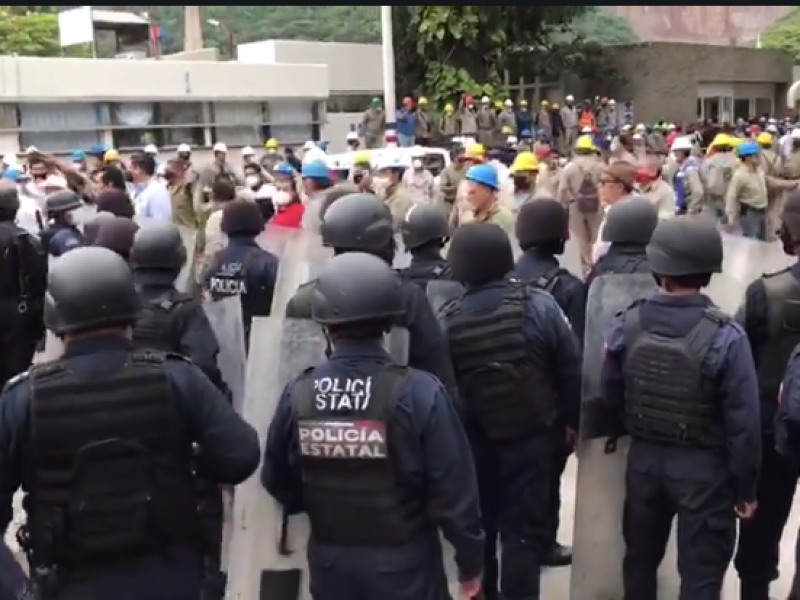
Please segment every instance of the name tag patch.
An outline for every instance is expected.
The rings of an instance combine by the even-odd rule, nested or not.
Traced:
[[[346,459],[387,459],[387,452],[385,423],[380,421],[338,421],[306,420],[298,423],[300,451],[303,456],[319,458]]]

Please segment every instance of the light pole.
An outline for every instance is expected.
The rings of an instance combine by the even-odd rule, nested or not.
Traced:
[[[386,125],[387,129],[395,129],[396,109],[395,66],[393,42],[393,31],[392,6],[381,6],[382,61],[383,69],[384,102],[386,118]]]
[[[227,37],[227,43],[229,55],[232,60],[238,60],[237,51],[237,42],[236,37],[232,30],[228,26],[216,19],[207,19],[206,21],[208,25],[219,29],[225,33]]]

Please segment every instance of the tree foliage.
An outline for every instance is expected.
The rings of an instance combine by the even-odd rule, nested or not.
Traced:
[[[58,7],[18,7],[0,6],[0,54],[5,55],[36,56],[40,57],[57,56],[87,56],[91,55],[91,49],[83,46],[67,48],[62,50],[59,44],[58,15],[51,11],[39,12],[33,12],[39,8],[54,9]]]
[[[796,7],[793,11],[773,27],[765,32],[761,37],[761,41],[762,47],[781,50],[788,52],[793,55],[796,63],[800,63],[800,7]]]

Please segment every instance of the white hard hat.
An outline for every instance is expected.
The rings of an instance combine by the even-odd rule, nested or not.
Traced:
[[[574,102],[574,97],[571,95],[567,95],[565,99],[566,102]]]
[[[615,105],[616,103],[616,101],[612,98],[610,99],[609,99],[607,103],[610,105]]]
[[[588,126],[586,126],[582,128],[581,133],[584,134],[589,134],[593,133],[592,127]]]
[[[4,155],[2,159],[2,163],[9,166],[13,166],[17,164],[17,159],[15,154],[13,153],[8,153]]]
[[[177,151],[179,153],[191,153],[191,148],[189,144],[183,143],[178,146]]]
[[[646,126],[644,124],[640,123],[636,125],[635,130],[635,131],[640,132],[642,132],[646,130]]]
[[[382,152],[375,162],[375,170],[380,170],[390,168],[406,168],[409,164],[401,152],[393,151]]]
[[[518,143],[518,139],[516,136],[512,135],[511,135],[507,137],[506,142],[509,144],[516,144]]]
[[[483,96],[481,100],[482,103],[485,104],[489,104],[491,101],[489,97],[487,96]]]
[[[308,151],[317,148],[316,144],[313,141],[309,140],[310,141],[306,141],[303,145],[302,148],[304,151]]]
[[[38,152],[38,148],[35,146],[31,145],[26,148],[25,153],[28,155],[30,155]]]
[[[633,141],[634,140],[640,141],[643,140],[643,137],[641,133],[635,133],[632,137]]]
[[[254,156],[255,154],[253,148],[249,146],[246,146],[242,148],[241,152],[243,156]]]
[[[357,133],[353,131],[351,131],[347,134],[346,139],[348,141],[358,141],[359,138]]]
[[[800,139],[800,128],[796,128],[791,131],[790,136],[791,139]]]
[[[512,100],[511,99],[507,99],[506,101],[505,99],[504,105],[507,107],[513,107],[514,104]]]
[[[226,144],[222,142],[216,142],[213,146],[212,151],[214,152],[227,153],[228,150]]]
[[[776,124],[775,123],[771,123],[767,125],[766,130],[766,131],[770,133],[776,134],[778,133],[778,129]]]
[[[153,144],[149,144],[144,147],[144,151],[146,154],[150,154],[157,155],[158,151],[157,147]]]
[[[693,145],[691,139],[686,136],[682,136],[675,139],[670,149],[674,151],[677,150],[684,150],[689,151],[693,149]]]

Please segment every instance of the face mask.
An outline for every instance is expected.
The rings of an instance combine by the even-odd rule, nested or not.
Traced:
[[[422,170],[423,166],[422,160],[418,159],[414,159],[416,160],[413,160],[412,165],[415,170]]]
[[[180,153],[179,155],[178,153],[178,158],[185,161],[189,161],[191,157],[191,154],[189,153]]]
[[[260,184],[260,178],[256,175],[248,175],[245,179],[245,185],[252,189],[256,189]]]
[[[291,203],[293,198],[289,192],[285,191],[278,191],[273,197],[273,203],[277,206],[285,206]]]
[[[384,200],[387,197],[388,189],[391,184],[390,180],[384,177],[376,177],[372,179],[372,187],[375,193],[375,195]]]

